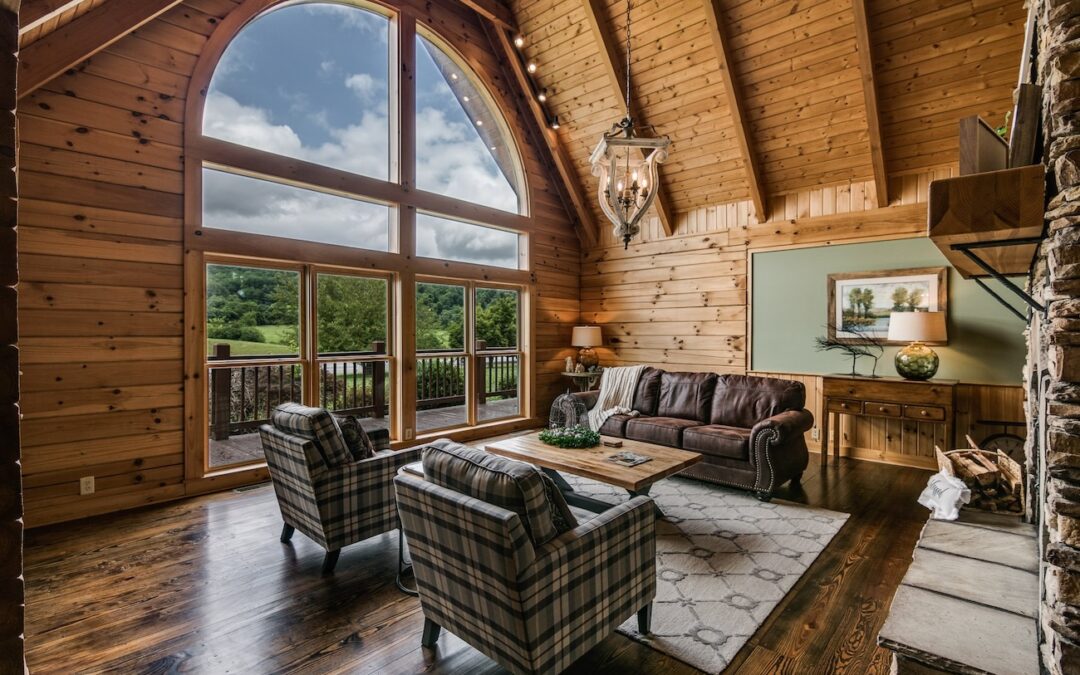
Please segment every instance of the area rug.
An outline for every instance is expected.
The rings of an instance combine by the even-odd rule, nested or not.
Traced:
[[[650,636],[639,635],[634,617],[618,629],[631,638],[708,673],[721,672],[841,528],[849,515],[832,511],[783,502],[762,503],[749,494],[698,481],[674,477],[655,484],[650,493],[667,517],[657,522],[657,590]],[[627,500],[625,490],[575,476],[563,474],[577,491],[613,503]]]

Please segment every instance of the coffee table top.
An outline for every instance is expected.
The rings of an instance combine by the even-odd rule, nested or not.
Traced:
[[[702,456],[697,453],[633,440],[603,437],[603,440],[621,441],[623,445],[619,448],[613,448],[602,445],[586,449],[566,449],[547,445],[538,439],[539,431],[487,444],[485,450],[494,454],[534,464],[541,467],[561,471],[592,479],[629,490],[636,491],[674,474],[700,461]],[[632,467],[627,467],[608,460],[609,456],[623,451],[627,451],[653,458],[651,461]]]

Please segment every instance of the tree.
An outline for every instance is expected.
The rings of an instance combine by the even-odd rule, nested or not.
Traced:
[[[907,306],[909,311],[917,311],[923,300],[923,291],[919,288],[915,288],[910,291],[907,301]]]
[[[908,288],[903,287],[897,287],[892,293],[891,298],[893,305],[892,307],[893,311],[903,311],[907,304],[909,296]]]
[[[873,313],[874,298],[874,294],[872,289],[867,288],[862,291],[860,300],[864,309],[863,314],[864,317],[872,317]]]
[[[855,318],[860,316],[861,307],[862,289],[857,287],[851,289],[848,294],[848,303],[851,308],[852,313]]]
[[[318,278],[318,349],[320,353],[351,352],[371,351],[373,342],[380,341],[385,342],[387,335],[387,303],[388,293],[387,282],[381,279],[322,274]]]

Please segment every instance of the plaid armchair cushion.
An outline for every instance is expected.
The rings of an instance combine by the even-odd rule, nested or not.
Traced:
[[[335,417],[325,409],[305,406],[295,403],[284,403],[276,407],[271,416],[271,423],[277,429],[287,434],[311,440],[327,467],[337,467],[354,461],[347,447],[341,430]]]
[[[441,439],[423,448],[423,466],[425,478],[436,484],[518,514],[534,546],[540,546],[578,524],[568,507],[562,494],[548,477],[535,467],[526,463],[508,459],[462,445],[446,439]]]

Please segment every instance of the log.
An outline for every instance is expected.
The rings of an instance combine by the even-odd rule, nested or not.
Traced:
[[[957,452],[950,456],[959,477],[967,483],[969,480],[980,486],[986,487],[994,485],[997,481],[1000,474],[996,467],[990,469],[977,459],[978,453],[964,452]]]

